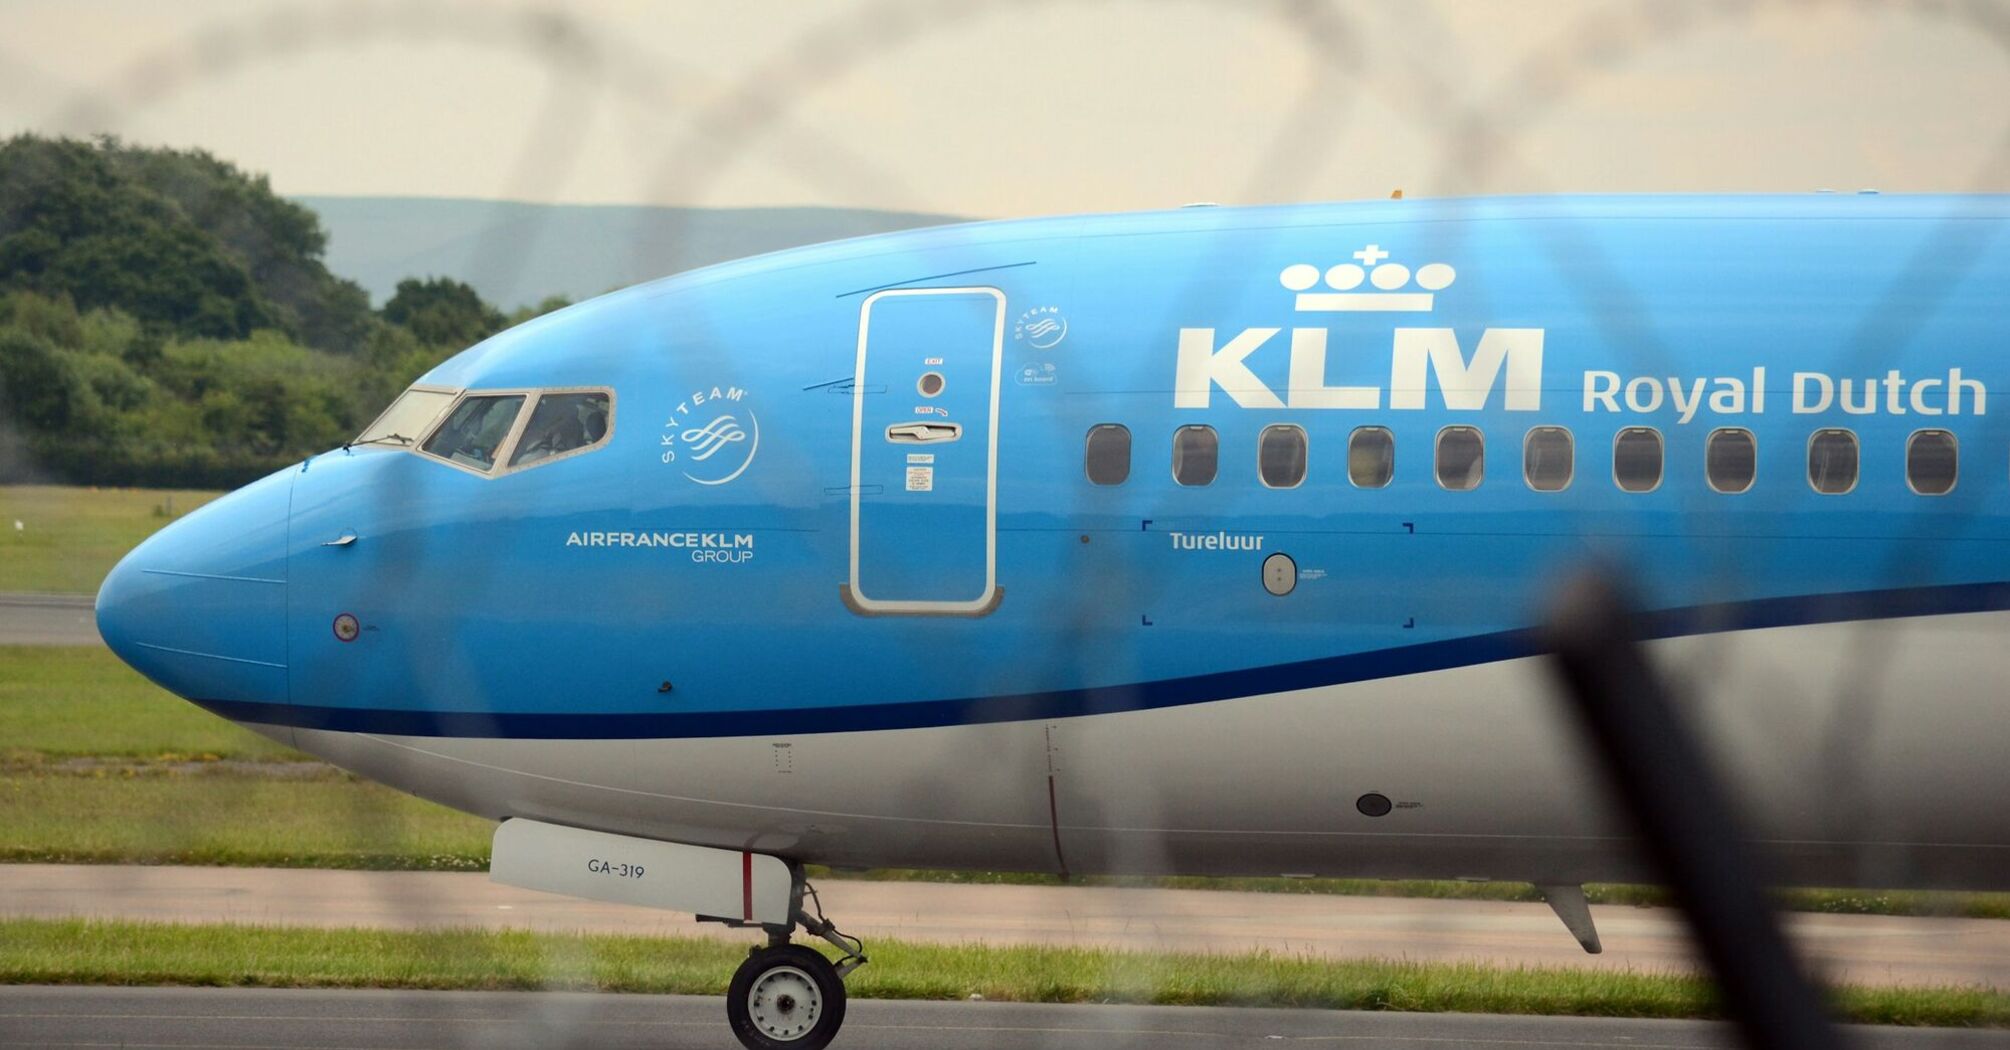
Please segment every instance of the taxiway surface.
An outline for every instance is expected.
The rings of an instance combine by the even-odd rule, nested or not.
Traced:
[[[560,993],[78,988],[0,987],[0,1046],[27,1048],[106,1046],[396,1050],[454,1047],[691,1050],[734,1047],[718,998]],[[1251,1009],[853,1000],[835,1047],[922,1050],[978,1046],[1011,1050],[1123,1050],[1172,1047],[1191,1050],[1292,1046],[1440,1050],[1529,1050],[1533,1047],[1711,1050],[1735,1045],[1726,1026],[1703,1022]],[[2006,1032],[1857,1027],[1852,1045],[1867,1050],[1963,1050],[2004,1047],[2010,1038]]]
[[[96,627],[93,595],[49,594],[10,592],[0,592],[0,645],[98,646],[103,644]]]
[[[1689,970],[1696,965],[1680,915],[1670,909],[1600,906],[1592,909],[1605,943],[1604,955],[1587,956],[1543,904],[1190,890],[944,884],[827,879],[818,884],[827,911],[849,932],[866,938],[945,943],[1079,945],[1153,951],[1241,952],[1262,949],[1288,954],[1646,971]],[[87,916],[158,921],[406,928],[452,926],[716,937],[752,942],[752,934],[694,922],[685,914],[581,900],[501,886],[476,873],[17,864],[0,866],[0,916],[40,917]],[[1785,917],[1794,942],[1830,980],[1869,984],[2010,985],[2010,920],[1795,914]]]

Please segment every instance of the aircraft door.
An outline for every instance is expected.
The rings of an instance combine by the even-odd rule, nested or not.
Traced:
[[[981,615],[995,606],[996,435],[1005,297],[997,288],[888,289],[871,295],[862,305],[854,387],[851,504],[850,575],[844,598],[854,611],[866,614]]]

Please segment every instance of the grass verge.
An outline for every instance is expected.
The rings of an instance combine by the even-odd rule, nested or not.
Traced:
[[[561,989],[720,995],[746,947],[704,939],[563,935],[465,930],[413,931],[343,930],[62,920],[0,920],[0,982],[448,989]],[[951,946],[874,942],[871,962],[847,981],[851,995],[868,998],[963,999],[975,994],[999,1001],[1144,1003],[1677,1018],[1717,1016],[1719,1006],[1707,981],[1691,976],[1368,961],[1343,962],[1260,953],[1235,955],[1156,954],[1067,948]],[[1975,988],[1844,988],[1830,993],[1839,1013],[1851,1021],[1906,1025],[2010,1027],[2010,994]]]
[[[187,773],[131,766],[80,773],[15,770],[0,776],[0,862],[140,863],[333,868],[480,870],[487,868],[492,822],[463,814],[324,767],[307,767],[312,776],[277,778],[224,771]]]
[[[115,489],[42,485],[0,485],[0,578],[3,590],[60,593],[94,593],[116,561],[149,535],[219,495],[215,492]]]
[[[1014,873],[881,869],[822,873],[822,877],[882,881],[918,881],[978,884],[1047,885],[1087,885],[1379,897],[1537,902],[1544,899],[1535,885],[1510,881],[1385,880],[1330,878],[1226,877],[1076,877],[1066,882],[1053,875]],[[1783,910],[1819,913],[1999,919],[2010,919],[2010,893],[1805,888],[1780,890],[1775,895],[1776,905]],[[1668,891],[1656,886],[1592,883],[1583,887],[1589,904],[1670,908],[1674,903]]]
[[[0,746],[10,757],[26,752],[47,756],[196,757],[263,759],[306,758],[299,754],[174,696],[137,674],[106,649],[97,646],[61,647],[0,646]]]

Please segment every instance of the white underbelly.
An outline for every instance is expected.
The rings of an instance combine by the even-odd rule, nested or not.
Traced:
[[[596,741],[383,737],[296,730],[299,746],[411,792],[490,817],[518,816],[841,865],[955,867],[1037,871],[1470,877],[1562,881],[1640,877],[1544,660],[1526,659],[1331,687],[1146,711],[1053,720],[802,736]],[[1744,631],[1651,643],[1651,654],[1682,688],[1684,705],[1789,882],[2010,886],[2010,703],[2010,612]],[[1385,816],[1364,815],[1356,801],[1372,792],[1394,803]]]

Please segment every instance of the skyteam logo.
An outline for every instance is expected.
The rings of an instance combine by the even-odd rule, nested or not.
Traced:
[[[721,485],[735,480],[749,468],[758,452],[760,431],[757,415],[746,402],[746,392],[739,387],[714,387],[694,391],[674,408],[659,437],[661,462],[678,465],[686,478],[701,485]]]
[[[716,417],[702,427],[685,430],[681,436],[691,453],[691,460],[701,462],[735,442],[746,440],[747,435],[733,414],[723,414]]]
[[[1179,333],[1175,393],[1177,408],[1207,408],[1217,387],[1240,407],[1267,409],[1381,409],[1385,389],[1390,409],[1423,409],[1434,384],[1444,408],[1460,410],[1484,409],[1497,386],[1502,390],[1502,407],[1512,411],[1540,410],[1544,329],[1486,328],[1468,358],[1452,328],[1394,327],[1389,382],[1385,385],[1327,385],[1329,328],[1303,325],[1290,329],[1287,385],[1282,396],[1250,370],[1246,360],[1273,342],[1284,329],[1271,327],[1248,328],[1222,340],[1212,328],[1182,328]],[[1430,262],[1413,272],[1376,243],[1352,253],[1351,259],[1324,270],[1311,263],[1294,263],[1279,271],[1277,282],[1293,295],[1294,310],[1307,322],[1323,314],[1427,314],[1435,309],[1437,294],[1452,286],[1458,276],[1452,265]]]
[[[1039,350],[1052,349],[1064,340],[1068,332],[1068,321],[1056,306],[1041,306],[1026,310],[1015,320],[1013,338]]]

